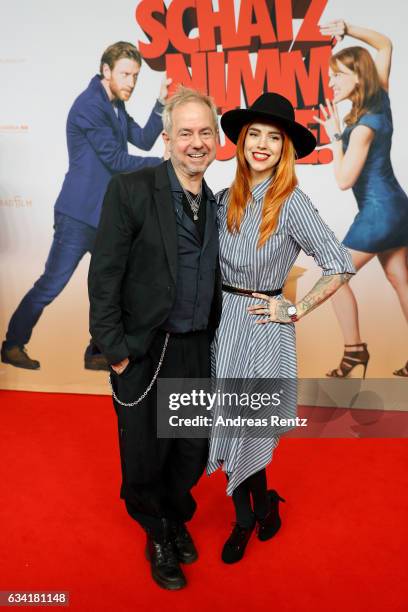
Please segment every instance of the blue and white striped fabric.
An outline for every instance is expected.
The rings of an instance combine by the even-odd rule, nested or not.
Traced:
[[[239,234],[232,234],[227,231],[226,218],[229,190],[220,192],[217,196],[222,282],[227,285],[260,291],[278,289],[282,287],[301,249],[313,257],[325,275],[354,272],[352,261],[349,253],[321,218],[308,197],[297,187],[282,206],[276,230],[261,249],[257,248],[263,201],[271,179],[267,179],[252,190],[253,201],[246,207]],[[213,376],[218,379],[231,378],[296,378],[297,372],[295,334],[294,324],[281,324],[272,322],[265,325],[256,325],[256,316],[248,314],[246,308],[251,304],[258,303],[259,299],[223,292],[223,305],[221,321],[212,348]],[[249,476],[263,468],[271,461],[273,452],[278,443],[278,437],[260,438],[242,436],[238,438],[219,437],[211,436],[207,473],[211,474],[220,466],[228,475],[227,495],[232,495],[233,490]]]

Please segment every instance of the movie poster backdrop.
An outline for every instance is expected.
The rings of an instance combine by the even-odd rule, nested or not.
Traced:
[[[0,129],[1,176],[0,185],[0,287],[1,295],[0,332],[3,340],[12,312],[43,271],[53,235],[53,207],[61,187],[68,162],[65,135],[66,117],[74,100],[98,71],[101,52],[110,44],[123,39],[138,45],[144,60],[139,80],[126,109],[143,126],[157,97],[164,72],[173,79],[172,90],[179,82],[212,95],[220,114],[230,109],[249,106],[264,91],[275,91],[289,98],[296,108],[296,119],[314,132],[319,147],[296,165],[300,185],[339,238],[343,239],[358,210],[352,190],[341,191],[335,182],[329,137],[313,117],[322,116],[318,105],[333,97],[327,74],[330,54],[345,47],[360,43],[347,37],[339,43],[320,34],[318,25],[337,18],[382,32],[392,39],[394,47],[390,84],[390,95],[394,121],[392,164],[403,189],[408,188],[408,177],[404,160],[406,133],[406,61],[408,45],[405,28],[408,16],[407,3],[336,0],[123,0],[115,5],[105,0],[72,1],[68,4],[23,0],[3,7],[3,32],[0,44],[0,67],[3,90]],[[64,291],[43,313],[26,348],[30,356],[42,362],[39,371],[28,371],[0,363],[0,388],[85,393],[109,393],[106,372],[92,372],[83,368],[83,353],[89,337],[86,281],[90,257],[86,254]],[[351,282],[360,308],[361,332],[372,356],[366,376],[373,378],[392,378],[392,371],[408,359],[407,327],[396,295],[375,257]],[[329,301],[296,325],[300,378],[321,378],[340,362],[344,340]],[[229,185],[234,175],[234,145],[221,134],[217,158],[205,176],[214,192]],[[292,301],[301,298],[321,275],[312,258],[301,254],[287,282],[286,293]],[[163,146],[160,137],[148,153],[129,146],[130,153],[162,156]],[[340,117],[348,113],[348,102],[339,104]]]

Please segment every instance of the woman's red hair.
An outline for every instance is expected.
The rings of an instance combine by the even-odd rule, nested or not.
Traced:
[[[292,141],[278,125],[281,132],[283,140],[281,157],[275,169],[275,173],[264,198],[258,244],[258,249],[267,241],[277,226],[280,211],[285,201],[298,184],[295,172],[295,151]],[[238,138],[236,151],[237,165],[236,174],[230,189],[227,216],[227,228],[232,233],[239,233],[246,206],[250,203],[252,198],[250,186],[250,169],[244,154],[245,139],[251,123],[243,127]]]
[[[381,90],[381,86],[376,66],[370,53],[363,47],[356,46],[346,48],[333,55],[330,59],[329,64],[334,73],[339,71],[338,61],[340,62],[356,74],[358,81],[350,97],[352,104],[351,110],[344,120],[345,124],[349,126],[357,122],[362,116],[368,112],[374,112],[380,108],[381,100],[380,96]]]

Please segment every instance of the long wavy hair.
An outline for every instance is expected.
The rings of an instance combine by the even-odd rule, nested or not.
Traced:
[[[276,228],[281,208],[287,198],[293,191],[298,183],[295,171],[295,150],[291,140],[278,124],[275,125],[281,130],[283,140],[281,157],[275,169],[273,178],[264,197],[261,222],[259,232],[258,248],[262,247]],[[250,170],[249,165],[245,158],[244,151],[245,138],[252,122],[245,125],[241,130],[237,143],[236,153],[237,167],[234,180],[230,188],[227,215],[227,227],[230,233],[239,233],[241,224],[246,207],[252,200],[250,185]]]
[[[338,66],[337,62],[339,61],[356,74],[358,81],[354,89],[349,98],[352,103],[352,107],[344,120],[347,126],[355,123],[365,114],[370,111],[374,112],[380,109],[381,103],[381,86],[378,74],[377,69],[370,53],[364,48],[357,46],[346,48],[333,55],[330,59],[329,65],[333,71],[338,71]]]

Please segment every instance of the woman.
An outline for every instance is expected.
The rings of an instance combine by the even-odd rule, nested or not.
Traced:
[[[405,317],[408,322],[408,268],[407,264],[408,228],[408,199],[394,175],[390,158],[390,153],[393,128],[388,89],[392,50],[391,41],[383,35],[368,29],[357,27],[338,20],[321,27],[322,34],[334,36],[338,41],[347,35],[369,44],[377,50],[375,62],[367,50],[359,46],[346,48],[332,56],[329,69],[330,83],[334,93],[334,104],[327,100],[327,110],[321,107],[324,119],[315,118],[326,130],[332,142],[335,178],[341,190],[352,188],[357,201],[359,211],[343,242],[351,252],[354,265],[357,271],[377,256],[388,280],[396,291]],[[360,334],[357,303],[351,288],[347,285],[340,290],[333,299],[333,305],[344,336],[345,348],[343,358],[338,368],[326,373],[333,377],[347,377],[356,366],[362,366],[365,375],[369,357],[366,343],[362,342]],[[352,104],[351,110],[344,119],[346,127],[342,133],[336,103],[348,99]],[[394,371],[394,375],[408,376],[408,361],[403,367]]]
[[[213,344],[216,379],[296,378],[296,356],[294,323],[332,295],[354,272],[349,254],[322,220],[307,196],[298,188],[295,172],[295,159],[308,155],[315,147],[316,141],[312,133],[294,120],[294,109],[287,99],[275,93],[267,93],[260,96],[249,109],[229,111],[220,119],[224,132],[237,146],[237,169],[233,185],[219,194],[220,261],[223,285],[223,305],[221,321]],[[267,490],[265,466],[269,463],[278,440],[276,436],[260,438],[217,436],[213,426],[207,470],[209,474],[222,465],[228,477],[227,493],[232,496],[236,514],[235,526],[223,549],[222,558],[227,564],[241,560],[256,522],[259,540],[268,540],[280,527],[278,507],[280,497],[276,492]],[[308,294],[294,306],[282,297],[281,289],[301,249],[314,257],[324,274]],[[296,408],[296,396],[292,400]]]

